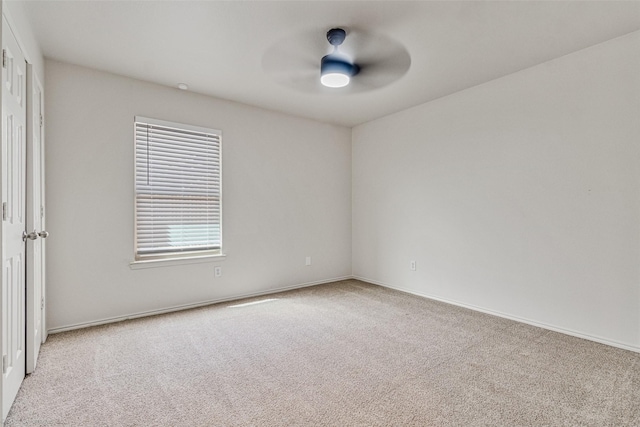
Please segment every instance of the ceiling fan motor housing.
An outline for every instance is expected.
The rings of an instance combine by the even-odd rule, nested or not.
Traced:
[[[359,66],[352,63],[341,55],[336,51],[323,57],[321,61],[321,74],[334,73],[338,73],[350,76],[355,76],[360,70]],[[332,28],[327,33],[327,39],[332,46],[336,47],[342,44],[346,37],[346,33],[344,29],[340,28]]]
[[[358,66],[330,54],[323,57],[321,61],[321,70],[322,74],[331,73],[335,73],[344,74],[350,76],[354,76],[360,71]]]

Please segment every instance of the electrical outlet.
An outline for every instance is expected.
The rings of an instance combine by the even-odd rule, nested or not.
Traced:
[[[305,261],[305,265],[308,266],[312,265],[311,256],[307,256]]]
[[[412,271],[416,271],[417,267],[416,265],[416,261],[410,261],[410,270]]]
[[[222,275],[222,267],[218,266],[217,265],[214,269],[214,273],[215,277],[221,277]]]

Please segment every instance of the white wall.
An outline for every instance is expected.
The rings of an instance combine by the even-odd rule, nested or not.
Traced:
[[[455,302],[640,350],[640,55],[640,31],[405,111],[353,128],[353,273],[360,278],[424,295]],[[417,260],[417,271],[409,271],[410,260]]]
[[[46,63],[47,163],[47,222],[49,231],[47,269],[48,328],[53,329],[185,304],[232,297],[351,275],[351,129],[320,123],[50,60]],[[133,122],[137,115],[219,129],[223,132],[223,248],[228,258],[220,262],[131,270],[129,264],[133,259],[134,201]],[[223,267],[223,277],[214,279],[213,269],[217,264]],[[306,255],[312,256],[312,266],[305,267]]]

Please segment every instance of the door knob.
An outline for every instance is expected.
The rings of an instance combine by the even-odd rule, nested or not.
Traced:
[[[38,235],[42,238],[47,238],[49,236],[49,232],[42,230],[44,231],[39,232]]]
[[[25,232],[27,231],[23,231],[23,236],[22,234],[23,241],[26,241],[28,239],[32,240],[36,240],[38,237],[38,233],[34,230],[33,232],[27,233]]]

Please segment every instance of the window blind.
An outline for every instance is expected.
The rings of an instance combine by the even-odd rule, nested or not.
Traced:
[[[167,257],[205,251],[219,252],[221,245],[221,135],[219,131],[140,117],[135,117],[135,203],[136,259]]]

